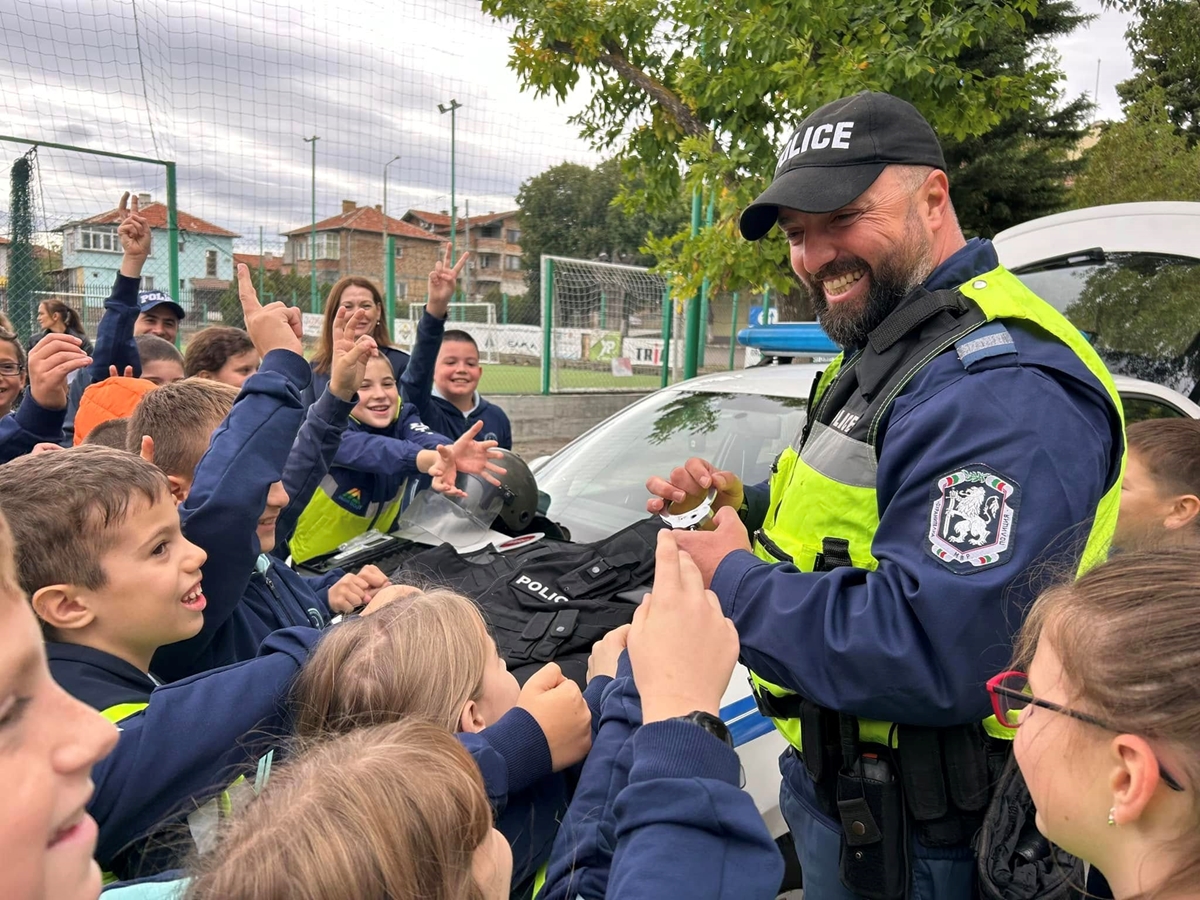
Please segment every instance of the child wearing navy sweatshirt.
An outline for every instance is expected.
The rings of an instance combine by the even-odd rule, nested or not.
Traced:
[[[592,715],[586,697],[551,663],[533,676],[522,690],[506,668],[476,604],[448,590],[424,592],[408,586],[391,586],[377,593],[369,615],[351,619],[336,629],[298,677],[294,692],[297,737],[306,742],[367,725],[410,718],[430,721],[456,733],[479,764],[499,829],[513,847],[513,889],[528,881],[547,858],[559,818],[567,803],[564,778],[552,775],[580,762],[590,745]]]
[[[479,440],[494,440],[504,449],[512,449],[511,423],[503,410],[479,395],[477,388],[482,374],[477,345],[470,335],[460,330],[446,331],[445,320],[458,275],[470,254],[465,253],[452,268],[449,264],[449,244],[446,244],[443,256],[429,276],[427,304],[418,325],[417,335],[408,364],[401,377],[402,392],[406,402],[413,404],[424,422],[436,431],[456,440],[478,423]]]
[[[0,504],[11,518],[19,556],[18,580],[42,624],[51,673],[58,684],[120,728],[116,749],[91,773],[96,792],[79,796],[100,827],[95,856],[105,870],[123,878],[178,864],[176,853],[146,843],[151,835],[188,830],[195,841],[204,842],[217,807],[213,799],[252,758],[246,738],[250,733],[266,742],[287,732],[286,705],[280,702],[295,674],[315,644],[318,632],[307,627],[273,633],[253,660],[166,687],[152,674],[151,659],[158,646],[192,636],[201,628],[206,601],[199,574],[206,554],[184,538],[166,479],[154,466],[127,452],[90,446],[18,460],[0,468]]]
[[[386,533],[397,519],[408,480],[433,470],[442,461],[437,448],[446,444],[457,471],[481,474],[495,483],[492,473],[504,471],[489,461],[489,451],[496,446],[496,441],[474,442],[479,423],[451,445],[451,440],[431,431],[421,420],[413,404],[401,404],[395,376],[388,358],[377,356],[368,360],[350,422],[325,477],[301,514],[288,547],[294,560],[300,563],[336,550],[341,544],[371,529]]]
[[[91,359],[82,351],[79,339],[72,335],[54,333],[46,336],[30,351],[24,364],[27,370],[28,382],[22,402],[16,410],[0,418],[0,464],[29,453],[40,443],[58,444],[61,440],[68,395],[68,375],[89,365]]]
[[[201,631],[193,637],[159,649],[154,658],[154,671],[170,681],[254,657],[266,636],[277,629],[295,626],[325,627],[333,612],[344,612],[362,603],[364,579],[374,591],[388,581],[376,568],[350,577],[338,570],[316,579],[305,579],[271,557],[281,519],[289,507],[289,486],[296,495],[313,489],[324,475],[330,443],[320,436],[322,428],[336,436],[338,419],[344,424],[361,371],[375,344],[368,336],[340,342],[332,384],[314,406],[310,419],[320,426],[300,432],[303,412],[300,396],[311,374],[301,353],[299,312],[280,303],[260,307],[245,266],[239,266],[238,278],[247,328],[264,360],[258,372],[246,380],[241,391],[215,381],[188,379],[149,392],[132,414],[128,429],[130,450],[142,449],[167,475],[177,500],[185,536],[209,554],[203,571],[209,599]],[[315,446],[292,453],[298,434]],[[340,323],[347,331],[351,325],[343,314]]]

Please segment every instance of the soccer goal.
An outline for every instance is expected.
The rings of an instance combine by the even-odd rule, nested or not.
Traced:
[[[542,360],[550,391],[607,390],[645,390],[659,387],[668,366],[679,362],[679,317],[674,315],[667,278],[642,267],[560,257],[545,256],[542,260],[543,328],[549,321],[550,351]]]
[[[446,330],[461,330],[471,335],[479,348],[480,362],[494,364],[499,362],[496,304],[488,301],[450,302],[446,324]],[[411,334],[415,337],[415,329],[425,307],[420,304],[410,304],[409,309],[409,318],[412,325]]]

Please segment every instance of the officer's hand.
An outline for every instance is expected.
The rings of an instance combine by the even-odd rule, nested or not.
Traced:
[[[752,550],[748,532],[745,526],[732,508],[723,508],[713,517],[711,530],[686,531],[682,530],[674,532],[680,548],[688,553],[701,574],[704,588],[710,587],[716,570],[725,556],[737,550]]]
[[[517,706],[526,710],[541,728],[551,751],[553,772],[562,771],[585,758],[591,746],[591,713],[578,686],[563,675],[557,663],[549,663],[532,675],[521,691]]]
[[[648,512],[662,514],[669,504],[674,504],[669,510],[673,513],[682,513],[697,506],[707,495],[709,488],[715,486],[718,492],[714,504],[714,509],[730,506],[736,511],[744,501],[744,490],[740,478],[732,472],[717,469],[705,460],[693,457],[672,471],[668,481],[655,475],[646,482],[647,489],[653,496],[646,505]]]
[[[610,677],[616,676],[619,657],[626,648],[630,625],[624,625],[607,633],[601,641],[595,643],[588,661],[586,679],[589,684],[594,677],[602,675]]]
[[[738,657],[739,639],[732,622],[724,616],[715,595],[703,587],[700,572],[688,554],[680,550],[675,540],[683,533],[666,530],[659,532],[654,585],[635,614],[627,642],[635,681],[641,697],[644,724],[703,711],[716,715]]]

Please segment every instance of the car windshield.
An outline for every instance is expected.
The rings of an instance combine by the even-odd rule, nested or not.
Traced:
[[[766,478],[774,458],[797,436],[805,418],[806,399],[799,398],[670,390],[655,393],[557,454],[536,472],[538,487],[552,498],[548,517],[568,525],[575,540],[596,540],[645,517],[647,494],[643,483],[652,475],[666,475],[689,457],[701,456],[721,468],[738,473],[746,484],[754,484]]]
[[[1111,253],[1096,248],[1017,269],[1016,273],[1030,289],[1064,313],[1071,322],[1087,334],[1113,371],[1168,386],[1188,395],[1196,387],[1200,364],[1200,259],[1148,253]]]

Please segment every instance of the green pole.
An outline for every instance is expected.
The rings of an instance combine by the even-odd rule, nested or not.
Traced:
[[[764,288],[762,296],[762,310],[763,308],[761,323],[765,325],[770,323],[771,293],[770,286]]]
[[[605,329],[607,320],[606,309],[606,293],[602,290],[600,294],[600,303],[598,327],[601,329]]]
[[[685,339],[683,373],[683,379],[695,377],[697,373],[697,345],[699,333],[700,295],[692,298],[687,305],[685,323]],[[695,237],[699,234],[702,202],[699,189],[694,189],[693,194],[691,226],[691,237]]]
[[[171,286],[167,294],[178,301],[182,299],[181,295],[179,267],[179,237],[177,213],[177,190],[176,167],[174,162],[165,163],[166,171],[168,219],[168,275]],[[180,337],[177,332],[176,345],[180,343]]]
[[[263,226],[260,226],[259,231],[260,231],[259,256],[260,260],[259,267],[258,292],[260,297],[264,296],[264,276],[265,272],[264,249]]]
[[[697,341],[699,368],[703,368],[706,362],[706,356],[709,306],[710,302],[710,281],[706,275],[702,282],[700,301],[700,310]],[[713,224],[716,191],[710,192],[705,221],[705,228],[710,230]]]
[[[318,312],[318,300],[316,266],[316,208],[315,185],[316,142],[320,137],[315,136],[302,139],[312,145],[311,162],[311,223],[310,246],[310,287],[311,291],[310,304],[310,312],[314,313]]]
[[[396,239],[395,235],[389,235],[387,239],[386,296],[385,306],[387,318],[386,332],[391,337],[394,329],[396,292],[396,278],[395,261]]]
[[[554,269],[553,260],[547,257],[543,257],[542,264],[542,296],[543,340],[541,394],[546,395],[550,393],[553,326],[552,325],[552,307],[553,287],[552,282]]]
[[[660,387],[667,388],[670,378],[670,346],[672,334],[672,324],[674,312],[669,285],[666,285],[663,292],[662,323],[662,338],[663,342],[662,351],[660,355],[661,369]]]
[[[736,336],[738,323],[739,293],[735,291],[732,295],[732,309],[730,339],[729,362],[728,367],[732,371],[735,367]]]
[[[502,324],[508,324],[508,306],[509,298],[507,293],[502,293]]]

